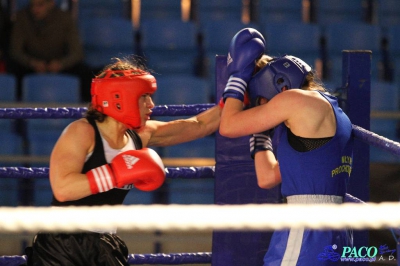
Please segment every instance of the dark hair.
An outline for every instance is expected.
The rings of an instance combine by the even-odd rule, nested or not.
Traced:
[[[125,70],[137,70],[137,69],[149,72],[152,72],[146,67],[143,58],[133,55],[127,57],[121,58],[112,58],[112,61],[116,62],[106,65],[95,77],[96,79],[100,79],[105,77],[107,73],[112,72],[109,76],[111,78],[116,78],[125,75]],[[102,123],[107,116],[106,115],[94,108],[94,106],[90,103],[87,111],[84,116],[85,118],[92,119],[96,120]]]

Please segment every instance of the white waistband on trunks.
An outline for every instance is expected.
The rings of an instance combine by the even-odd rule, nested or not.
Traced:
[[[289,204],[296,203],[307,204],[320,203],[324,204],[330,203],[334,203],[338,204],[343,203],[343,197],[334,195],[325,195],[311,194],[308,194],[304,195],[296,195],[288,196],[287,199],[287,203]]]

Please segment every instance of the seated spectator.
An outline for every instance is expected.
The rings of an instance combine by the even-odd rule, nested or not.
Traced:
[[[19,87],[18,98],[22,99],[21,86],[21,82],[24,75],[31,73],[65,73],[79,76],[81,80],[82,93],[86,92],[90,84],[92,76],[88,67],[83,63],[84,58],[83,49],[78,30],[74,21],[70,13],[63,11],[57,7],[54,0],[30,0],[28,7],[17,12],[15,21],[12,28],[10,44],[10,58],[9,71],[15,74],[19,80]],[[82,94],[82,101],[90,101],[90,95]]]

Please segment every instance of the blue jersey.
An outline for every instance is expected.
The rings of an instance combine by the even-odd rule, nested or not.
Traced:
[[[284,125],[279,128],[280,136],[277,142],[277,156],[280,167],[282,182],[281,188],[283,196],[288,197],[288,203],[308,203],[312,204],[331,203],[341,203],[346,191],[346,185],[352,169],[352,157],[353,141],[351,136],[352,128],[350,120],[339,107],[335,97],[319,92],[331,103],[336,119],[336,133],[329,141],[318,148],[305,152],[299,152],[290,146],[288,139],[288,129]],[[287,265],[300,266],[319,265],[323,266],[338,265],[348,265],[340,261],[340,254],[345,246],[352,246],[352,239],[351,232],[346,230],[311,230],[300,228],[301,229],[275,231],[264,259],[264,266],[276,266]]]
[[[280,138],[277,156],[280,166],[282,182],[282,195],[286,197],[291,195],[312,194],[331,195],[344,196],[346,191],[346,187],[352,168],[352,155],[353,141],[351,136],[352,126],[350,121],[346,114],[338,107],[338,103],[335,97],[319,92],[331,103],[336,119],[336,133],[330,141],[317,149],[306,152],[298,152],[289,145],[287,134],[287,128],[283,127],[282,134]]]

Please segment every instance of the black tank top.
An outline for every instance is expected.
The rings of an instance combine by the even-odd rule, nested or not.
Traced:
[[[51,206],[86,206],[109,205],[117,205],[122,204],[124,199],[126,195],[129,191],[128,189],[119,189],[115,188],[105,192],[92,195],[73,201],[60,202],[53,196]],[[107,162],[105,157],[103,145],[100,133],[94,120],[89,118],[88,121],[93,127],[95,131],[95,146],[92,154],[89,158],[84,165],[81,173],[85,173],[92,169],[108,163]],[[142,144],[141,140],[139,136],[136,132],[131,130],[127,130],[127,132],[132,139],[137,150],[142,148]]]

